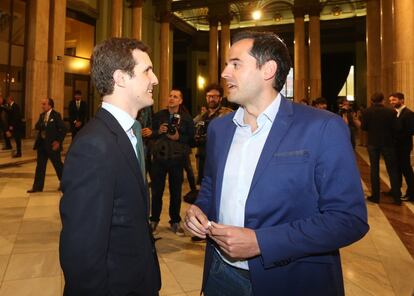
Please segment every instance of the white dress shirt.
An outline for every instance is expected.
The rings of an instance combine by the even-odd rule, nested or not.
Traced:
[[[136,147],[137,141],[137,139],[134,134],[132,128],[133,123],[134,125],[135,119],[131,117],[128,113],[121,109],[113,105],[106,102],[102,102],[102,108],[106,110],[112,114],[121,126],[122,128],[126,133],[131,143],[136,155],[137,155]]]
[[[229,225],[244,227],[245,211],[245,206],[253,177],[259,159],[275,118],[279,109],[281,98],[280,93],[274,100],[266,109],[266,110],[257,117],[257,129],[252,133],[252,127],[244,122],[244,115],[245,111],[241,106],[236,112],[234,116],[233,121],[237,127],[230,148],[224,171],[223,184],[221,193],[219,217],[219,223]],[[249,269],[247,261],[235,261],[221,255],[226,262],[236,267],[244,269]]]

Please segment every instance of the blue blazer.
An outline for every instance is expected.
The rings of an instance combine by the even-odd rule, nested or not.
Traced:
[[[294,103],[282,98],[280,107],[258,162],[251,185],[245,208],[245,227],[255,230],[262,255],[248,260],[254,295],[293,295],[344,295],[344,291],[339,249],[362,238],[368,230],[366,207],[359,174],[350,140],[349,130],[341,118],[335,114]],[[234,113],[210,122],[208,133],[207,155],[204,179],[196,203],[206,214],[210,220],[217,221],[219,211],[224,169],[236,127],[232,120]],[[214,246],[212,241],[207,242],[203,280],[204,286],[208,277]]]

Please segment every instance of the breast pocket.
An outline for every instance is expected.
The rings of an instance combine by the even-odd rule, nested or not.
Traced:
[[[310,158],[310,153],[306,150],[297,150],[295,151],[277,152],[273,154],[273,158],[272,160],[273,164],[277,165],[280,164],[280,165],[287,164],[298,164],[305,163],[309,162]]]

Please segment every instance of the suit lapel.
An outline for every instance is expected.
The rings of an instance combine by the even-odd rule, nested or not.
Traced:
[[[273,156],[273,155],[277,150],[282,140],[287,133],[292,123],[293,119],[293,104],[282,96],[281,99],[280,107],[266,141],[259,159],[252,181],[249,192],[249,196],[260,177],[262,175]]]
[[[146,184],[144,184],[144,180],[141,172],[137,157],[129,139],[125,132],[115,118],[105,109],[102,108],[97,112],[96,117],[102,119],[108,127],[117,137],[117,144],[124,157],[126,158],[128,165],[142,186],[140,186],[141,189],[145,188]],[[144,195],[146,196],[145,190],[143,190]]]
[[[234,113],[233,116],[229,117],[229,120],[223,129],[223,132],[221,133],[222,137],[220,136],[216,139],[217,143],[216,145],[223,147],[218,149],[218,151],[224,151],[224,153],[219,153],[219,156],[217,166],[217,173],[216,180],[219,182],[216,182],[216,189],[215,187],[217,199],[216,204],[216,213],[218,218],[220,203],[221,193],[223,181],[225,165],[227,160],[231,144],[236,130],[236,126],[233,122],[232,118],[233,120]]]

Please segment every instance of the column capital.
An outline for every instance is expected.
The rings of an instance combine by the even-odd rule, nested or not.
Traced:
[[[129,8],[142,8],[143,6],[143,2],[144,4],[145,0],[131,0],[127,1],[129,2]]]
[[[318,4],[314,4],[310,6],[309,6],[308,10],[309,12],[309,16],[318,16],[319,18],[320,14],[320,11],[321,13],[322,7]]]
[[[302,18],[303,18],[305,14],[305,10],[304,7],[300,6],[296,6],[292,8],[292,12],[295,18],[301,17]]]
[[[224,15],[220,16],[220,21],[221,25],[230,25],[232,18],[233,17],[229,14]]]
[[[216,26],[217,28],[219,20],[217,16],[210,16],[208,17],[209,25],[212,26]]]
[[[172,15],[171,10],[171,0],[158,0],[153,2],[155,3],[153,4],[157,5],[157,9],[156,14],[160,22],[170,22],[171,20]]]

